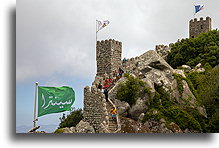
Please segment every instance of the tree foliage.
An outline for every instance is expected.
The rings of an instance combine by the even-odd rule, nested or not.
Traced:
[[[175,43],[171,49],[171,51],[168,55],[167,58],[167,62],[174,68],[176,68],[184,64],[188,65],[192,67],[196,66],[198,63],[202,63],[204,66],[207,62],[208,63],[213,67],[219,64],[219,31],[214,30],[206,33],[201,34],[195,38],[189,38],[183,39],[179,42]]]
[[[121,83],[117,92],[116,98],[122,101],[128,102],[131,105],[135,104],[138,97],[142,97],[147,94],[150,96],[151,96],[151,92],[149,88],[146,87],[143,81],[137,78],[135,78],[132,76],[126,74],[127,81],[125,83]]]
[[[219,65],[210,70],[208,70],[204,73],[192,73],[188,74],[188,78],[191,79],[197,90],[201,103],[205,106],[208,118],[208,120],[206,123],[206,131],[209,132],[219,132],[219,89]]]
[[[74,126],[74,127],[82,120],[83,116],[82,109],[75,109],[77,110],[73,110],[64,120],[63,119],[59,125],[59,128],[70,127]]]

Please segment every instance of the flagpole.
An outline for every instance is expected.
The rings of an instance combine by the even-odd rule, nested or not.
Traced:
[[[97,19],[96,22],[96,42],[95,45],[97,42]]]
[[[194,9],[194,13],[193,17],[195,18],[195,14],[196,14]],[[195,8],[195,5],[194,6]]]
[[[38,82],[34,83],[36,84],[35,87],[35,94],[34,107],[34,121],[33,119],[34,124],[34,128],[36,128],[36,123],[37,119],[36,114],[36,108],[37,98],[38,86]]]

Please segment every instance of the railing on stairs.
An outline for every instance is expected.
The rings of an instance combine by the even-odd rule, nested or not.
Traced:
[[[117,113],[116,116],[117,130],[113,133],[117,133],[121,131],[121,128],[120,119]],[[120,78],[119,79],[108,87],[109,94],[108,92],[109,95],[112,89],[115,85],[116,83]],[[108,95],[108,100],[111,105],[116,108],[117,111],[116,105],[112,102],[112,101]]]
[[[116,114],[116,118],[117,126],[117,130],[113,133],[118,133],[121,129],[120,119],[119,118],[118,114]],[[112,106],[116,108],[116,107],[114,103],[108,98],[108,100]],[[116,109],[116,110],[117,110],[118,109]]]

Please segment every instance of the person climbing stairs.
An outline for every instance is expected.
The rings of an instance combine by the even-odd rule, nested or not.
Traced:
[[[109,124],[108,131],[109,129],[110,133],[113,133],[117,131],[118,127],[117,120],[112,118],[111,113],[111,109],[112,111],[113,105],[109,102],[107,102],[107,107],[106,105],[107,109],[107,110],[109,114]]]

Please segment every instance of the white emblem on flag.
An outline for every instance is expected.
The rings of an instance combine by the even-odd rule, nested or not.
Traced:
[[[96,20],[97,22],[97,32],[107,26],[110,22],[107,20],[102,21]]]

